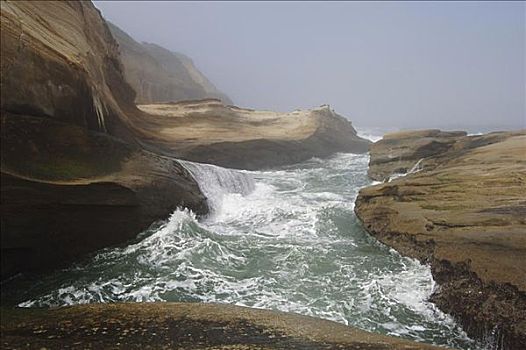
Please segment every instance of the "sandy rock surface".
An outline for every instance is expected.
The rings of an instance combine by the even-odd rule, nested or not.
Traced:
[[[350,350],[367,349],[376,350],[445,349],[424,344],[367,332],[330,321],[293,314],[228,305],[193,303],[127,303],[123,304],[98,304],[84,305],[55,309],[2,310],[2,348],[9,349],[26,348],[26,344],[31,344],[28,348],[39,349],[43,347],[50,349],[118,349],[226,349],[261,350],[266,349],[329,350],[344,349]]]
[[[367,230],[383,242],[406,254],[431,264],[435,278],[442,286],[432,298],[443,309],[460,318],[470,333],[481,335],[486,330],[496,327],[501,334],[499,339],[513,349],[526,344],[526,132],[493,133],[479,136],[446,135],[445,140],[429,141],[429,133],[418,132],[413,134],[391,135],[371,146],[371,162],[374,173],[388,178],[390,171],[398,171],[400,162],[395,156],[390,163],[385,161],[393,153],[394,145],[403,145],[401,154],[414,154],[425,145],[435,142],[448,145],[439,152],[436,147],[430,154],[407,157],[403,162],[406,169],[411,168],[420,160],[420,169],[403,177],[361,190],[356,202],[355,210]]]
[[[180,158],[234,168],[253,170],[298,162],[314,157],[325,157],[337,152],[363,153],[367,151],[370,142],[357,136],[356,131],[349,120],[337,114],[326,105],[312,110],[298,110],[287,113],[255,110],[223,105],[220,101],[212,99],[165,104],[139,105],[141,110],[151,115],[149,119],[143,121],[145,133],[144,139],[152,147],[170,152]]]

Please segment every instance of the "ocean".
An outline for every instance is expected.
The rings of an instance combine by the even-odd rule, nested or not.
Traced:
[[[38,275],[19,276],[3,284],[2,304],[24,307],[40,307],[90,303],[174,301],[228,303],[252,307],[285,311],[323,318],[371,331],[434,344],[464,349],[480,349],[480,345],[471,340],[451,317],[437,309],[428,299],[436,287],[429,268],[381,244],[365,232],[353,211],[358,190],[373,183],[366,175],[369,158],[367,154],[337,154],[327,159],[314,158],[299,164],[263,171],[240,171],[188,162],[182,163],[193,174],[209,201],[211,212],[207,217],[197,219],[193,213],[185,209],[176,210],[167,220],[155,223],[127,246],[105,249],[65,269]],[[381,138],[377,130],[361,130],[360,135],[375,140]]]

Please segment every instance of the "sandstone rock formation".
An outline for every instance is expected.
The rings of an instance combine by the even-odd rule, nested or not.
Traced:
[[[468,333],[481,337],[493,334],[495,343],[505,349],[526,348],[526,132],[491,133],[479,136],[463,136],[459,133],[446,133],[435,131],[390,134],[371,147],[371,176],[382,181],[393,172],[410,169],[420,160],[420,170],[388,182],[361,190],[356,202],[355,210],[367,230],[381,241],[405,254],[431,264],[433,274],[440,287],[431,299],[441,308],[460,319]]]
[[[224,105],[217,100],[210,100],[141,107],[144,111],[135,106],[135,93],[125,79],[118,45],[97,9],[89,2],[53,2],[3,1],[1,9],[1,61],[2,229],[2,278],[31,269],[53,267],[97,249],[129,240],[155,220],[166,217],[179,206],[188,207],[198,214],[207,213],[207,202],[194,179],[173,157],[177,157],[232,167],[253,169],[296,162],[315,156],[327,156],[335,152],[366,152],[369,142],[358,137],[350,122],[325,107],[312,111],[284,114],[252,111]],[[163,68],[170,70],[176,65],[172,54],[150,45],[142,45]],[[211,88],[186,59],[177,56],[187,75],[205,90]]]
[[[370,141],[358,137],[350,121],[337,114],[326,105],[312,110],[298,110],[288,113],[280,113],[269,111],[259,111],[231,106],[226,106],[217,100],[202,100],[165,104],[140,105],[139,108],[151,115],[142,128],[149,132],[142,138],[152,147],[168,151],[180,158],[200,162],[205,162],[227,167],[252,170],[298,162],[314,157],[325,157],[337,152],[347,152],[362,153],[367,152]]]
[[[368,175],[373,179],[379,181],[383,181],[393,174],[405,174],[411,170],[421,159],[427,162],[434,160],[434,156],[440,155],[450,149],[460,136],[465,136],[468,134],[462,131],[452,132],[446,132],[434,129],[435,130],[424,130],[404,132],[398,132],[385,135],[381,141],[371,145],[370,152],[372,156],[369,164]],[[423,167],[422,161],[418,164]]]
[[[258,350],[281,349],[310,349],[314,350],[341,349],[353,350],[364,349],[376,350],[445,349],[429,345],[371,333],[330,321],[292,314],[228,305],[193,303],[127,303],[123,304],[95,304],[53,309],[2,310],[1,329],[4,348],[22,348],[29,343],[34,348],[102,349],[113,348],[136,349],[231,349]]]
[[[133,102],[134,92],[124,79],[117,45],[100,14],[90,2],[57,2],[3,1],[1,8],[1,171],[2,176],[1,231],[2,278],[30,269],[51,267],[66,263],[82,254],[131,239],[155,220],[166,217],[179,206],[186,206],[199,213],[207,213],[206,202],[194,179],[173,159],[151,153],[139,146],[133,121],[143,117]]]
[[[232,104],[231,100],[217,89],[195,66],[191,59],[183,54],[172,52],[158,45],[150,43],[139,43],[115,25],[108,23],[110,29],[119,46],[126,79],[137,93],[136,103],[150,103],[215,98],[222,100],[225,104]]]

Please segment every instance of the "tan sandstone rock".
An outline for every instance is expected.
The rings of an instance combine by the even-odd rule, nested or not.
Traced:
[[[400,161],[394,156],[390,162],[386,160],[397,146],[405,156],[404,167],[409,168],[421,159],[421,170],[400,178],[361,190],[356,202],[355,210],[367,230],[380,240],[405,254],[431,264],[435,279],[442,285],[432,299],[442,308],[460,318],[468,331],[479,336],[497,326],[500,341],[511,350],[526,344],[526,132],[493,133],[477,136],[448,135],[436,141],[437,133],[433,131],[434,135],[424,132],[389,135],[371,147],[372,173],[381,178],[389,176],[389,171],[397,171]],[[413,155],[435,141],[441,144],[428,154]]]
[[[81,349],[90,348],[101,349],[114,348],[137,349],[174,349],[195,350],[199,349],[250,350],[279,349],[307,349],[318,350],[335,349],[354,350],[365,349],[378,350],[445,349],[425,344],[371,333],[330,321],[294,314],[229,305],[196,303],[119,303],[115,304],[96,304],[50,309],[2,310],[1,328],[3,345],[7,348],[19,348],[28,343],[34,348],[66,348]]]

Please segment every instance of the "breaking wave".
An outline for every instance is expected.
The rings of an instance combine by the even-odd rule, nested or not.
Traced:
[[[429,268],[378,243],[363,230],[353,211],[358,190],[372,182],[366,176],[368,155],[339,154],[327,160],[313,158],[307,162],[270,171],[237,171],[183,161],[184,166],[193,174],[211,204],[212,213],[200,221],[188,210],[176,210],[168,220],[155,224],[130,245],[101,251],[86,261],[61,271],[39,277],[37,282],[19,281],[15,301],[21,307],[50,306],[97,302],[135,301],[194,301],[228,303],[253,307],[294,312],[332,320],[364,329],[457,348],[469,349],[477,348],[451,317],[443,313],[427,300],[435,287]]]

